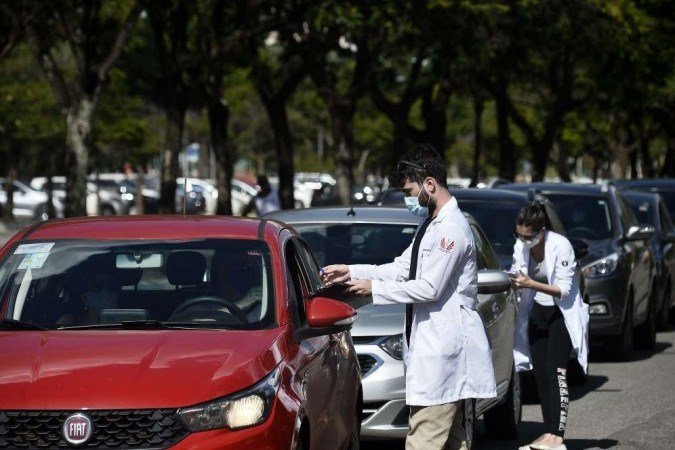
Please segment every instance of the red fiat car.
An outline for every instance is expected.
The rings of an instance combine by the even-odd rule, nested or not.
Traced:
[[[210,217],[153,216],[105,219],[85,218],[42,223],[19,233],[0,250],[0,448],[98,448],[357,449],[362,399],[360,373],[349,330],[357,315],[348,305],[323,297],[318,268],[304,241],[292,230],[274,221]]]

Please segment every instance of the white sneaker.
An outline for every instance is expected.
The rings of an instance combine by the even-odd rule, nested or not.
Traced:
[[[546,445],[540,444],[534,444],[528,447],[531,449],[536,450],[567,450],[567,449],[564,443],[560,445],[555,447],[551,447]]]

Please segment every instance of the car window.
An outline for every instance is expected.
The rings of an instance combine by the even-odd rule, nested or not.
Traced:
[[[667,190],[663,190],[658,192],[662,197],[664,201],[669,212],[670,218],[675,217],[675,190],[665,191]]]
[[[620,214],[623,227],[626,232],[630,227],[638,224],[638,220],[634,214],[632,209],[622,195],[617,194],[617,198],[620,206]]]
[[[300,257],[306,270],[309,284],[310,294],[313,294],[324,287],[324,283],[321,280],[320,273],[320,269],[310,249],[305,242],[298,240],[297,242],[299,249]]]
[[[471,228],[474,239],[476,250],[478,266],[478,270],[483,270],[487,268],[486,257],[486,242],[482,238],[476,227],[472,225]]]
[[[323,267],[330,264],[381,264],[390,263],[406,249],[411,243],[417,226],[410,224],[330,223],[326,224],[293,224],[294,228],[298,231],[311,250],[319,267]]]
[[[500,267],[499,261],[488,240],[480,228],[472,225],[471,227],[474,236],[474,240],[479,250],[478,254],[479,262],[479,269],[485,269],[498,270]],[[483,258],[483,263],[481,268],[480,259]]]
[[[595,195],[581,195],[564,193],[548,192],[545,196],[550,199],[554,205],[569,237],[571,238],[597,240],[610,239],[613,234],[613,230],[607,196]]]
[[[290,239],[285,246],[285,259],[288,270],[290,293],[301,324],[306,321],[306,315],[304,299],[308,296],[309,291],[308,286],[308,281],[304,273],[302,264],[295,243]]]
[[[662,231],[665,233],[672,232],[674,229],[671,216],[669,212],[665,206],[663,202],[659,202],[660,216],[660,220]]]
[[[273,269],[268,247],[264,242],[232,239],[208,239],[181,242],[95,241],[59,241],[30,246],[23,244],[17,246],[2,264],[6,271],[0,279],[0,311],[4,311],[4,317],[20,320],[51,329],[88,326],[105,327],[132,320],[147,320],[175,323],[190,327],[261,329],[274,323]]]
[[[626,200],[630,206],[638,224],[644,224],[654,226],[655,224],[655,210],[650,202],[648,201],[636,199],[632,197],[628,197]]]

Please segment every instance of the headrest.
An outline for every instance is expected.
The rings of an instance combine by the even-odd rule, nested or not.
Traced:
[[[116,269],[116,276],[119,286],[135,286],[139,283],[142,276],[143,270],[135,268],[133,269]]]
[[[170,254],[167,259],[166,266],[166,272],[169,283],[173,285],[197,285],[202,281],[206,267],[206,260],[203,254],[195,251],[179,251]]]

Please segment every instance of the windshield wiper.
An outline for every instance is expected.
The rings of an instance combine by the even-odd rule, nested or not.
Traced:
[[[2,318],[4,319],[0,319],[0,330],[8,331],[11,330],[40,330],[44,331],[49,329],[30,323],[12,319]]]
[[[125,320],[120,322],[105,324],[95,324],[68,326],[59,327],[58,329],[76,330],[99,329],[140,329],[144,330],[149,329],[191,329],[205,326],[206,324],[191,322],[163,322],[155,320]]]

